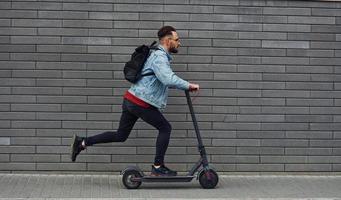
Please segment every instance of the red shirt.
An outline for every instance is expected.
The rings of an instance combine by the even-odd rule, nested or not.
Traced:
[[[140,106],[144,108],[149,108],[150,106],[151,105],[142,100],[137,97],[129,92],[130,91],[126,91],[125,95],[124,93],[124,98],[130,101],[135,104]]]

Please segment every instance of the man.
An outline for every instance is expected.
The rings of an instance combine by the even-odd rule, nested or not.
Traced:
[[[159,43],[158,50],[153,50],[146,62],[142,71],[142,75],[152,71],[154,75],[148,76],[144,76],[136,83],[132,85],[128,91],[124,94],[124,98],[122,106],[122,114],[120,120],[119,127],[116,132],[106,132],[86,138],[79,137],[74,135],[71,147],[71,158],[74,163],[78,154],[88,146],[100,143],[117,142],[124,142],[128,137],[136,121],[140,118],[157,129],[159,131],[156,142],[156,153],[154,163],[152,167],[151,175],[160,176],[174,176],[178,173],[166,167],[164,163],[164,158],[169,142],[171,131],[171,126],[160,111],[165,108],[167,102],[168,92],[168,87],[174,87],[178,89],[194,91],[199,89],[199,85],[187,82],[175,75],[170,66],[171,57],[170,53],[177,53],[180,46],[180,41],[175,28],[168,26],[163,26],[158,32]]]

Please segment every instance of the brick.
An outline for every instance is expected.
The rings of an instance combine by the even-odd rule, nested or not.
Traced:
[[[57,104],[13,104],[11,108],[11,111],[31,111],[35,112],[40,111],[44,112],[45,111],[61,111],[61,106]]]
[[[86,170],[86,164],[84,163],[37,163],[37,170],[41,170],[58,171],[82,171]]]
[[[162,26],[162,22],[154,21],[114,21],[113,23],[114,28],[120,29],[124,28],[127,29],[131,28],[146,29],[158,29]]]
[[[333,148],[285,148],[285,154],[288,155],[331,155],[333,150],[331,149]]]
[[[237,53],[236,49],[230,48],[214,48],[194,47],[190,47],[188,51],[189,54],[193,54],[214,55],[237,55]]]
[[[319,140],[315,139],[317,140],[311,140],[310,142],[310,146],[313,147],[319,147],[323,148],[330,147],[340,147],[341,143],[341,140]]]
[[[35,51],[35,46],[33,45],[1,45],[0,48],[0,52],[30,52]]]
[[[263,8],[259,7],[244,7],[240,6],[237,10],[235,7],[227,6],[214,6],[214,13],[234,14],[262,14]]]
[[[288,57],[287,57],[262,57],[262,64],[282,64],[299,65],[308,65],[309,63],[309,59],[307,58]]]
[[[231,15],[213,14],[190,14],[189,20],[192,21],[201,21],[218,22],[238,22],[238,16],[236,15]]]
[[[0,61],[3,60],[9,60],[10,58],[10,53],[0,53]]]
[[[255,40],[260,39],[269,39],[282,40],[286,40],[287,38],[287,33],[283,33],[269,32],[239,32],[239,38],[242,39],[251,39]]]
[[[0,137],[0,145],[11,145],[11,142],[9,137]]]
[[[173,12],[175,11],[179,13],[213,13],[213,6],[209,6],[185,5],[165,5],[164,8],[164,12]]]
[[[213,26],[213,30],[226,30],[233,31],[231,30],[238,31],[262,31],[262,26],[260,24],[236,23],[214,23]]]
[[[248,164],[255,163],[259,163],[259,157],[257,156],[246,156],[242,155],[236,156],[222,156],[218,155],[216,156],[212,156],[212,162],[219,163],[241,163],[239,164],[246,163],[250,163]]]
[[[35,81],[31,79],[12,78],[2,78],[0,81],[0,85],[3,86],[33,86],[35,85]],[[5,73],[0,75],[4,77],[8,75],[7,71],[2,70],[2,72]]]
[[[310,32],[312,28],[311,27],[310,25],[303,25],[285,24],[264,24],[263,27],[263,31],[269,32],[267,31],[276,32],[289,32],[287,33],[294,32]],[[314,30],[313,32],[315,32]]]
[[[92,54],[62,54],[61,57],[61,61],[72,62],[105,62],[109,62],[111,61],[111,57],[110,55]],[[125,60],[127,60],[126,58]]]
[[[241,80],[250,80],[248,81],[255,80],[261,80],[261,74],[255,73],[215,73],[214,76],[214,80],[236,80],[240,81]]]
[[[62,93],[62,89],[60,88],[55,88],[49,87],[51,88],[43,87],[16,87],[12,89],[12,93],[15,94],[32,94],[53,95],[61,95]]]
[[[247,81],[237,81],[237,88],[240,89],[285,89],[285,83],[275,82],[259,82],[253,81],[255,82]]]
[[[0,154],[0,162],[9,162],[9,154]]]
[[[311,32],[329,33],[340,33],[341,27],[340,25],[311,25]]]
[[[300,89],[302,90],[306,89],[315,90],[332,90],[333,88],[333,84],[331,83],[309,83],[293,82],[289,82],[291,83],[286,83],[286,89]]]
[[[86,120],[86,114],[84,113],[37,113],[37,119],[40,120]]]
[[[61,10],[62,8],[62,3],[46,2],[12,2],[12,9],[30,9],[53,10]]]
[[[135,155],[137,151],[137,147],[105,147],[95,146],[88,149],[87,148],[87,153],[90,154],[124,154]]]
[[[86,97],[84,96],[37,96],[37,102],[41,104],[47,103],[45,104],[53,103],[51,104],[57,103],[74,104],[80,103],[78,104],[86,103],[87,101]]]
[[[113,23],[112,21],[94,20],[63,20],[63,27],[66,28],[113,28]],[[59,26],[54,26],[57,27]]]
[[[210,63],[210,57],[208,56],[199,56],[185,55],[181,56],[183,55],[179,55],[175,57],[174,58],[174,63]]]
[[[288,23],[301,24],[331,24],[335,24],[335,17],[314,17],[310,16],[308,17],[292,16],[288,16]]]
[[[190,16],[190,14],[186,14],[172,13],[166,13],[168,14],[160,13],[140,13],[139,18],[140,20],[147,21],[166,21],[164,20],[173,21],[184,21],[184,20],[188,21]],[[131,14],[130,12],[129,14]],[[182,35],[181,33],[180,35]]]
[[[0,5],[0,9],[10,9],[11,7],[11,2],[1,2]]]
[[[263,10],[263,14],[268,15],[311,15],[311,9],[309,8],[295,8],[285,7],[281,8],[271,7],[264,7]]]
[[[226,40],[214,39],[213,42],[213,46],[218,47],[261,47],[261,41],[257,40]]]
[[[261,126],[260,123],[229,123],[213,122],[213,128],[219,130],[260,130]]]
[[[309,2],[309,4],[305,3],[307,2],[295,1],[289,1],[288,4],[288,6],[300,7],[304,6],[308,8],[313,7],[311,8],[316,7],[332,7],[334,3],[330,2]]]
[[[111,44],[111,40],[110,38],[96,37],[63,37],[62,40],[63,44],[80,44],[97,45],[109,45]]]
[[[306,49],[304,48],[309,48],[309,42],[301,41],[262,41],[262,47],[265,48],[301,48]]]
[[[260,155],[283,155],[284,153],[284,148],[268,147],[237,147],[237,153],[239,154]]]
[[[195,151],[188,152],[188,148],[186,147],[168,147],[167,151],[167,155],[180,155],[188,153],[196,154],[198,151],[196,147],[195,150]],[[137,150],[137,154],[150,155],[155,155],[155,147],[138,147]]]
[[[0,26],[0,35],[12,35],[10,36],[17,35],[37,35],[37,29],[35,28],[21,28],[13,27],[9,27],[1,28]],[[0,23],[1,25],[1,21],[0,19]]]
[[[249,48],[239,48],[238,51],[238,55],[258,56],[285,56],[286,54],[286,50],[282,49],[269,49]]]
[[[53,53],[57,52],[64,53],[77,53],[81,52],[82,53],[86,53],[87,50],[85,46],[75,45],[37,45],[37,52],[53,52]]]
[[[93,11],[113,11],[114,6],[113,4],[99,3],[101,4],[93,3],[65,3],[64,1],[63,6],[63,10],[72,10],[72,11],[76,10]]]
[[[34,136],[35,134],[35,130],[33,129],[1,129],[0,132],[0,136],[3,137],[8,136],[12,137],[19,136]]]
[[[24,154],[31,153],[35,153],[35,147],[33,146],[16,146],[12,145],[10,146],[0,146],[0,149],[2,153],[11,153],[9,154],[16,153]]]
[[[54,154],[52,153],[59,154],[68,154],[70,153],[70,149],[69,145],[67,146],[37,146],[32,148],[36,148],[36,152],[34,153],[43,154]]]
[[[310,125],[310,129],[313,130],[340,130],[341,128],[341,124],[339,123],[311,123]]]
[[[52,163],[60,162],[60,155],[55,155],[37,154],[11,154],[11,162],[54,162]]]
[[[309,143],[309,141],[308,140],[286,139],[262,139],[260,145],[260,146],[267,147],[302,147],[307,147]]]
[[[28,119],[35,120],[35,113],[31,112],[32,113],[28,112],[2,112],[2,115],[4,116],[0,116],[0,119],[10,119],[12,120],[19,119],[26,120],[24,119],[30,120]]]
[[[15,77],[25,77],[36,78],[40,77],[49,78],[61,78],[62,76],[62,72],[58,70],[13,70],[12,76]]]
[[[50,27],[48,28],[40,27],[42,28],[37,28],[38,35],[46,35],[57,36],[55,35],[62,36],[76,36],[74,35],[81,36],[88,36],[88,29],[74,28],[54,28]],[[37,35],[36,33],[35,35]]]
[[[114,11],[118,11],[120,12],[124,11],[135,12],[160,12],[164,11],[164,9],[162,5],[142,4],[115,4],[114,7]],[[176,11],[179,12],[181,11]]]
[[[111,156],[109,155],[85,155],[79,154],[81,155],[77,156],[77,162],[84,163],[82,162],[91,163],[110,163],[111,161]],[[62,155],[61,158],[61,162],[70,162],[70,156],[68,155]]]
[[[301,115],[297,116],[293,115],[286,115],[286,122],[332,122],[332,116],[328,116],[320,115],[322,116],[316,115]]]
[[[38,11],[38,17],[41,18],[59,19],[88,19],[88,12],[69,11],[61,11],[57,10],[59,11]]]
[[[288,33],[288,40],[301,40],[318,41],[335,41],[335,34],[319,33]]]
[[[69,70],[85,70],[86,68],[86,63],[67,62],[39,62],[41,61],[37,62],[37,69],[54,70],[64,70],[62,69]]]
[[[13,171],[22,170],[31,171],[36,170],[35,165],[35,163],[16,163],[10,162],[12,163],[0,163],[0,170],[9,170]]]
[[[89,46],[87,50],[88,53],[109,53],[116,54],[120,53],[125,54],[131,54],[129,53],[134,52],[134,48],[130,47],[126,47],[118,46],[120,47],[110,46]]]
[[[13,26],[20,27],[24,26],[25,27],[62,27],[62,21],[60,20],[55,20],[37,19],[12,19]]]
[[[333,100],[331,99],[299,99],[289,99],[289,97],[286,101],[286,104],[289,106],[295,106],[293,105],[300,106],[332,106],[333,104]]]
[[[112,164],[103,163],[97,164],[99,163],[91,163],[87,164],[87,169],[91,171],[101,171],[105,172],[112,171],[120,171],[129,165],[128,163],[120,164],[116,163]],[[150,164],[148,164],[148,170],[150,170]],[[130,165],[134,165],[137,163],[129,163],[131,164]]]
[[[60,55],[56,54],[48,53],[11,53],[10,58],[11,56],[11,60],[17,61],[15,60],[22,61],[39,61],[60,61]]]
[[[72,86],[77,87],[86,86],[86,83],[84,79],[37,79],[36,85],[39,86],[65,86],[63,87]]]
[[[283,163],[307,163],[308,161],[308,157],[306,156],[262,156],[260,157],[261,163],[270,163],[274,164]]]
[[[335,8],[312,8],[312,15],[317,16],[341,16],[340,11],[339,13],[339,9]]]
[[[80,128],[97,129],[104,129],[109,130],[107,129],[112,129],[112,123],[110,122],[86,121],[63,121],[62,123],[62,127],[65,128],[73,128],[71,129]]]
[[[251,97],[253,98],[246,98],[238,99],[238,105],[269,105],[267,106],[274,105],[285,105],[285,99],[283,98],[255,98]]]
[[[21,128],[19,129],[26,128],[61,128],[61,122],[59,121],[12,121],[11,123],[11,127],[14,128]]]
[[[254,172],[260,171],[275,172],[280,171],[284,171],[284,165],[282,164],[237,164],[236,167],[236,171]]]
[[[287,56],[305,57],[334,57],[334,50],[319,50],[301,49],[287,49]]]
[[[261,92],[260,91],[246,90],[231,90],[231,89],[227,91],[228,90],[222,89],[214,89],[213,92],[214,96],[218,96],[233,97],[259,97],[261,96]]]
[[[206,31],[200,30],[189,30],[189,37],[192,38],[221,38],[232,39],[236,39],[238,38],[238,34],[236,32],[224,31],[212,31],[204,30]]]

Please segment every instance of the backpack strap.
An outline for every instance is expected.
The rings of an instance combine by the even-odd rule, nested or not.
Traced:
[[[151,45],[150,44],[149,49],[154,50],[162,50],[160,49],[154,44],[158,43],[155,41],[154,41],[153,41]],[[143,76],[149,76],[154,75],[154,72],[149,72],[145,74],[140,75]]]

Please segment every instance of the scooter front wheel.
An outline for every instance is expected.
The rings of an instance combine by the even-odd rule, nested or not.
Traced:
[[[136,178],[141,178],[142,176],[139,171],[135,170],[136,169],[132,169],[124,172],[122,179],[122,181],[124,185],[127,189],[136,189],[140,186],[142,182],[140,180],[136,180]]]
[[[199,182],[201,186],[205,189],[213,189],[217,185],[219,180],[218,175],[213,169],[208,169],[210,170],[202,170],[199,175]]]

